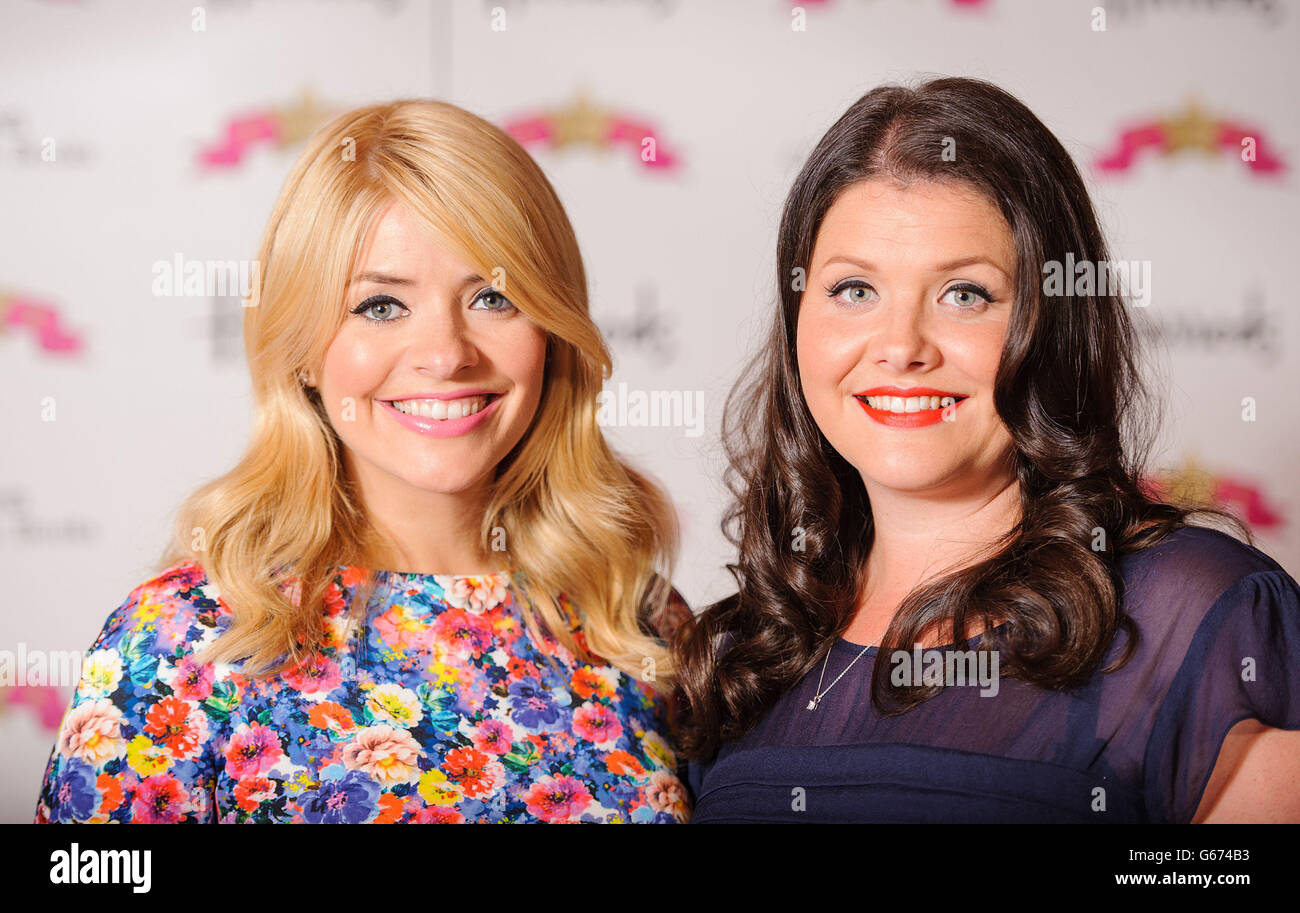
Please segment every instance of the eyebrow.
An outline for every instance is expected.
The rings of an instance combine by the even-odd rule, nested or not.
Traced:
[[[365,282],[401,286],[413,286],[417,283],[413,279],[377,271],[365,271],[355,275],[348,281],[348,286]],[[482,277],[477,274],[471,274],[462,279],[461,287],[484,281]]]
[[[978,255],[971,255],[933,266],[933,272],[947,272],[967,266],[979,264],[987,265],[1007,275],[1001,266],[986,257]],[[846,256],[837,256],[829,259],[822,264],[823,268],[833,263],[841,262],[856,266],[869,272],[878,272],[877,268],[868,261]]]

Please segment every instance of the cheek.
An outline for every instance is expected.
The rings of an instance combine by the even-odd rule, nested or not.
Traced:
[[[976,392],[991,394],[1000,362],[1005,332],[1005,324],[987,323],[955,327],[943,338],[934,340],[943,351],[945,362],[977,386]]]
[[[344,329],[335,338],[325,353],[322,369],[322,386],[341,391],[354,391],[371,387],[382,381],[386,368],[374,342],[355,337]]]
[[[821,405],[831,406],[850,391],[841,389],[846,379],[856,367],[861,357],[861,345],[847,327],[835,326],[833,322],[810,315],[807,309],[801,309],[797,326],[796,354],[804,395],[814,416]]]
[[[491,361],[495,370],[510,381],[518,395],[515,410],[515,421],[525,426],[531,421],[540,400],[545,378],[547,333],[531,322],[517,327],[512,327],[491,339],[490,350],[484,352]]]
[[[522,387],[540,388],[544,374],[546,359],[546,332],[529,323],[502,334],[492,341],[493,351],[490,356],[494,365],[515,384]]]

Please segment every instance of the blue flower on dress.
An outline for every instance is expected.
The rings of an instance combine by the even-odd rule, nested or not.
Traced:
[[[523,677],[509,686],[511,698],[512,718],[520,725],[529,729],[541,729],[556,723],[560,717],[560,711],[549,688],[545,688],[533,677]]]
[[[97,796],[95,771],[91,766],[76,758],[70,758],[66,766],[58,786],[58,798],[62,807],[68,809],[78,818],[85,818],[94,815]]]
[[[298,800],[306,822],[331,824],[344,823],[354,824],[366,821],[374,811],[380,791],[380,785],[362,771],[350,771],[341,779],[323,782],[318,790],[305,793]]]

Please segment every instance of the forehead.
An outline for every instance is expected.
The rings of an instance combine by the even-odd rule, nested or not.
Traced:
[[[464,271],[468,266],[461,251],[402,202],[393,202],[377,214],[362,244],[358,264],[360,268],[384,271],[401,271],[409,274],[424,273],[431,275],[448,271]]]
[[[904,261],[920,266],[932,262],[947,262],[967,256],[985,256],[1009,268],[1014,264],[1015,250],[1010,228],[998,208],[974,188],[955,182],[922,181],[906,185],[887,179],[875,179],[850,185],[835,200],[821,223],[813,253],[813,269],[836,255],[863,256],[873,262]]]

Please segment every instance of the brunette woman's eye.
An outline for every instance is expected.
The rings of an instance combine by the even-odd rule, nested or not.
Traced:
[[[970,283],[951,286],[941,297],[939,301],[947,303],[956,310],[973,312],[980,311],[995,300],[988,291],[977,285]]]
[[[850,279],[844,280],[832,287],[827,289],[828,296],[850,306],[856,306],[869,303],[875,299],[876,295],[875,290],[868,284],[861,280]]]
[[[393,322],[399,318],[393,316],[395,308],[407,309],[399,302],[390,296],[384,295],[377,295],[367,299],[351,311],[355,314],[363,314],[370,320],[377,323],[386,322]]]

